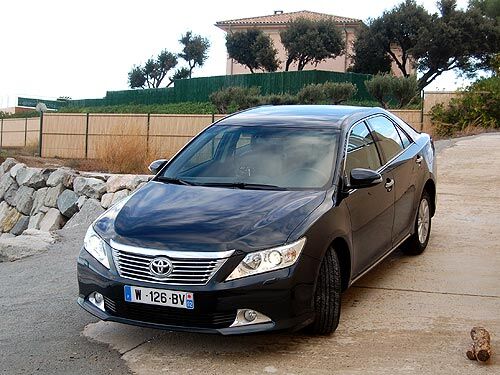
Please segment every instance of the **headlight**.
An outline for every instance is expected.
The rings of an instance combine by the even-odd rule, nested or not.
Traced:
[[[110,267],[108,258],[106,252],[106,244],[101,238],[93,229],[91,225],[88,229],[84,239],[84,248],[95,258],[104,266],[109,269]]]
[[[248,276],[276,270],[288,267],[294,264],[298,259],[306,241],[305,237],[295,242],[287,245],[270,249],[249,253],[245,257],[227,278],[226,281],[237,279]]]

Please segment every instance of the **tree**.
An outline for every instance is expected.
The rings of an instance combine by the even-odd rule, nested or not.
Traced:
[[[500,29],[500,1],[496,0],[471,0],[468,7],[481,13],[484,17],[489,18],[489,22],[493,21],[497,30]],[[500,45],[495,52],[488,54],[482,59],[477,63],[479,69],[483,69],[491,71],[498,76],[500,73],[500,52],[498,52],[500,49]]]
[[[146,87],[151,88],[158,88],[167,75],[169,71],[177,65],[177,59],[176,55],[164,49],[155,59],[152,58],[147,60],[143,67],[139,66],[134,66],[128,75],[129,87],[134,88],[142,88]]]
[[[312,63],[316,65],[320,62],[326,59],[335,57],[341,54],[344,50],[344,44],[342,36],[335,23],[332,19],[326,18],[319,20],[312,20],[303,18],[299,18],[290,22],[287,28],[280,33],[281,40],[287,52],[287,58],[285,68],[287,72],[294,61],[298,64],[298,71],[303,70],[307,64]]]
[[[354,43],[354,55],[352,56],[354,63],[348,70],[357,73],[371,74],[388,73],[391,71],[391,58],[379,44],[378,40],[373,35],[370,31],[369,27],[364,26],[360,30]]]
[[[273,46],[271,38],[260,30],[254,29],[229,33],[226,36],[226,47],[230,58],[247,67],[253,73],[258,69],[265,71],[273,72],[277,70],[279,66],[279,61],[277,57],[277,51]]]
[[[202,66],[208,57],[208,50],[210,46],[209,40],[199,35],[194,35],[191,31],[187,31],[185,35],[182,35],[179,41],[183,46],[182,52],[178,56],[185,60],[188,64],[189,68],[189,78],[191,78],[193,69],[197,66]]]
[[[478,8],[470,7],[464,11],[456,9],[456,0],[440,0],[438,4],[440,12],[436,14],[430,14],[413,0],[407,0],[371,22],[369,29],[370,36],[375,42],[373,48],[381,49],[391,57],[404,77],[408,77],[411,73],[407,66],[416,66],[421,74],[417,84],[420,91],[440,75],[449,70],[458,69],[466,73],[474,74],[477,70],[478,66],[477,62],[485,61],[490,56],[499,50],[500,34],[498,26],[493,19],[484,16]],[[399,54],[394,47],[399,47]]]

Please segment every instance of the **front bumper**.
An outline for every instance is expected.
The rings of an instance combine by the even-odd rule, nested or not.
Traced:
[[[300,259],[294,267],[228,282],[220,282],[215,276],[206,286],[198,286],[155,284],[127,279],[119,276],[114,268],[108,270],[95,260],[92,256],[82,249],[78,261],[79,304],[88,312],[103,320],[154,328],[170,330],[220,334],[227,335],[287,329],[299,329],[313,321],[312,300],[314,285],[314,278],[310,276],[318,265],[315,259],[305,256]],[[181,291],[189,291],[194,294],[195,308],[191,310],[126,302],[124,298],[124,285],[131,285]],[[271,322],[230,327],[235,321],[237,309],[252,309],[269,317]],[[104,312],[87,299],[92,292],[100,292],[104,297]]]

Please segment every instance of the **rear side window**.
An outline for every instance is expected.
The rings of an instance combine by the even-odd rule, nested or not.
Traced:
[[[381,116],[377,116],[369,119],[368,122],[376,139],[378,144],[382,150],[386,160],[390,160],[404,149],[403,143],[395,126],[390,120],[385,117]]]
[[[352,129],[348,139],[345,173],[349,177],[352,169],[357,168],[362,168],[376,170],[380,168],[381,163],[377,149],[373,138],[369,130],[364,122],[362,122],[355,125]]]
[[[397,127],[396,127],[402,142],[404,148],[406,149],[411,143],[411,142],[408,137],[404,131]]]

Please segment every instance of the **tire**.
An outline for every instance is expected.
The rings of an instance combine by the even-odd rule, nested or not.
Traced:
[[[325,255],[320,267],[313,303],[315,318],[309,329],[311,333],[321,335],[328,335],[334,332],[339,324],[341,297],[341,276],[340,267],[337,255],[333,248],[329,248]]]
[[[401,247],[402,251],[408,255],[418,255],[424,252],[428,244],[430,236],[431,226],[431,202],[429,194],[424,190],[420,201],[415,220],[414,229],[414,233]]]

